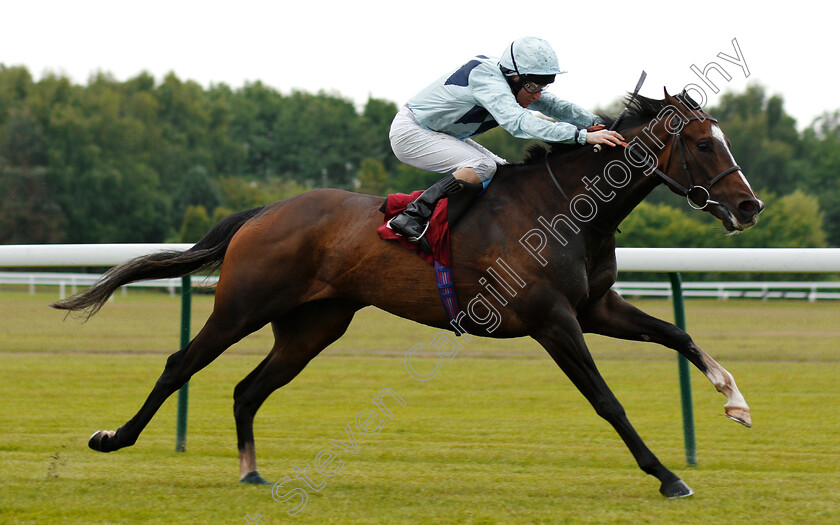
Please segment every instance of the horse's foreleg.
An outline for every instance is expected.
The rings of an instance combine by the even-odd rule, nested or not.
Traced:
[[[611,289],[601,300],[580,315],[580,324],[584,331],[621,339],[655,342],[678,351],[697,367],[726,398],[725,412],[728,417],[748,427],[751,426],[750,410],[732,375],[697,345],[687,333],[670,323],[660,320],[645,313],[626,301]]]
[[[577,320],[568,312],[558,312],[553,324],[534,333],[534,338],[545,348],[554,360],[591,404],[599,415],[611,424],[628,447],[640,468],[646,473],[656,477],[661,483],[660,492],[669,498],[690,496],[693,492],[682,480],[664,466],[648,448],[630,423],[622,406],[613,394],[600,374],[585,343]]]
[[[360,305],[339,300],[325,300],[301,305],[273,323],[275,343],[270,355],[238,384],[234,392],[234,415],[236,424],[240,465],[240,483],[264,484],[269,483],[258,474],[253,429],[253,420],[258,409],[271,393],[293,380],[315,356],[344,333]]]
[[[197,372],[206,366],[233,344],[249,333],[263,326],[253,323],[247,326],[218,321],[218,316],[214,313],[196,337],[184,348],[169,357],[163,372],[145,402],[135,416],[115,431],[97,431],[90,439],[88,444],[91,449],[102,452],[111,452],[134,444],[143,430],[166,399],[180,388]]]

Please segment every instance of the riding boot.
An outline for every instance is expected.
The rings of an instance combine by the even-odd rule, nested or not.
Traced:
[[[416,243],[421,250],[428,254],[432,253],[431,246],[425,236],[431,217],[439,200],[460,190],[462,186],[460,181],[453,176],[449,174],[426,190],[416,199],[408,204],[405,210],[390,220],[387,225],[396,233],[406,238],[412,243]]]

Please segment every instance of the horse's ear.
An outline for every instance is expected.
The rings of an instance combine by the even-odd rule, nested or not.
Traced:
[[[664,98],[667,99],[670,97],[669,93],[667,91],[667,87],[663,86]]]
[[[702,106],[693,99],[688,93],[686,89],[683,89],[679,94],[675,96],[675,99],[690,109],[696,111],[702,111]]]

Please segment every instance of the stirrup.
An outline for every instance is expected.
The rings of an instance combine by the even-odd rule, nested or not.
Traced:
[[[425,226],[422,232],[418,236],[414,236],[406,237],[399,231],[392,228],[391,223],[393,220],[400,216],[400,214],[397,214],[386,222],[385,226],[390,229],[396,234],[402,237],[405,237],[409,242],[415,243],[419,242],[425,235],[430,225],[430,221],[427,221]]]
[[[424,237],[429,227],[431,221],[427,221],[425,226],[423,230],[420,234],[419,236],[413,237],[409,237],[408,240],[413,243],[417,243],[421,241]]]

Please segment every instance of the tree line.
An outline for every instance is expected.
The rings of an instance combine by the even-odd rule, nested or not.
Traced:
[[[380,195],[423,189],[440,177],[402,164],[391,154],[387,131],[398,108],[394,102],[370,97],[361,109],[338,94],[293,92],[286,95],[257,81],[234,90],[223,83],[206,88],[170,73],[159,81],[146,72],[120,83],[108,74],[97,74],[80,86],[61,75],[48,74],[36,82],[26,68],[0,66],[0,244],[196,241],[215,221],[229,213],[279,200],[316,187],[333,187]],[[620,246],[674,246],[807,247],[840,246],[840,111],[827,112],[800,132],[779,95],[768,96],[763,86],[751,85],[743,92],[723,95],[716,106],[708,109],[719,121],[731,142],[733,152],[757,193],[768,205],[757,227],[742,235],[721,236],[713,219],[691,210],[664,188],[660,188],[621,225]],[[479,141],[511,162],[521,161],[530,142],[516,139],[497,128],[481,136]]]

